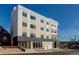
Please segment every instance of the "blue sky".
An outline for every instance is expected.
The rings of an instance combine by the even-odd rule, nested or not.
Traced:
[[[30,9],[43,15],[47,17],[53,18],[54,19],[58,21],[59,23],[59,31],[60,29],[59,36],[60,40],[69,40],[70,38],[74,38],[74,35],[77,35],[77,38],[79,38],[79,5],[73,4],[74,5],[70,4],[69,5],[67,4],[45,4],[47,5],[43,4],[39,5],[41,4],[25,4],[27,5],[22,5]],[[7,4],[3,4],[5,5],[0,4],[0,25],[1,25],[9,32],[10,32],[10,28],[11,22],[10,24],[11,18],[11,12],[14,6],[18,6],[17,5]]]

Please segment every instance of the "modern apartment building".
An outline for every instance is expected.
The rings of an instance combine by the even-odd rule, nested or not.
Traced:
[[[50,49],[54,48],[55,43],[57,39],[58,33],[58,27],[59,23],[56,21],[50,18],[45,17],[27,8],[20,5],[19,5],[15,7],[14,8],[12,11],[11,19],[12,17],[11,24],[11,32],[14,39],[13,40],[14,44],[17,44],[17,42],[19,47],[28,48],[39,48]]]

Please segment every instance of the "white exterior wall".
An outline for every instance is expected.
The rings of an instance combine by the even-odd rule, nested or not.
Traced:
[[[12,25],[11,27],[12,27],[13,34],[14,32],[13,36],[22,36],[22,32],[25,31],[27,32],[27,37],[30,37],[30,32],[32,32],[36,34],[36,37],[40,38],[42,34],[43,36],[44,34],[44,37],[45,39],[48,34],[49,38],[50,39],[51,39],[51,35],[56,35],[59,33],[51,33],[51,30],[57,30],[58,32],[58,22],[50,18],[45,17],[35,12],[24,7],[20,5],[19,4],[17,9],[17,6],[15,10],[16,12],[14,12],[12,13],[16,15],[13,16],[12,14],[12,23],[11,21]],[[36,24],[35,22],[36,27],[35,31],[32,31],[32,29],[30,27],[31,22],[30,15],[32,15],[36,17]],[[48,29],[49,27],[49,32],[46,32],[46,26],[45,28],[46,22],[50,22],[49,23]],[[25,28],[22,26],[22,22],[27,22],[27,28]],[[27,17],[22,16],[22,12],[26,12],[27,13]],[[44,27],[44,31],[41,31],[40,28],[42,26]],[[41,23],[41,19],[44,19],[44,23],[43,24]],[[55,28],[56,27],[51,27],[51,24],[53,24],[57,27]],[[17,12],[16,10],[18,9],[18,10]],[[18,12],[18,15],[17,13]]]
[[[18,32],[18,36],[22,36],[22,9],[18,4],[18,20],[17,18],[18,22],[18,30],[17,28]]]
[[[18,19],[17,20],[18,16],[18,14],[17,16],[18,11],[19,10],[15,9],[15,6],[14,8],[11,15],[11,35],[14,37],[18,35],[17,30],[17,29],[18,23],[17,25]]]
[[[53,47],[53,42],[43,42],[42,45],[44,49],[52,49]]]

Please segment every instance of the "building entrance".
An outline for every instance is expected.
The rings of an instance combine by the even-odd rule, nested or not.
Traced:
[[[26,48],[30,48],[30,42],[26,42]]]
[[[42,48],[42,42],[33,42],[33,48]]]

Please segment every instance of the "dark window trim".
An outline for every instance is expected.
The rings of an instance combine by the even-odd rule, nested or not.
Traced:
[[[49,32],[49,29],[46,29],[47,32]]]
[[[36,27],[36,25],[30,24],[30,28],[35,29]]]
[[[46,36],[47,39],[49,39],[49,36]]]
[[[47,25],[49,25],[49,22],[46,22]]]
[[[44,30],[43,26],[42,28],[41,26],[41,30]]]
[[[44,20],[41,19],[41,23],[44,23]]]
[[[22,37],[27,37],[27,32],[22,32]],[[25,34],[24,35],[24,33],[25,33]]]
[[[25,17],[27,17],[27,13],[23,12],[22,15]]]
[[[42,40],[44,37],[44,35],[41,35]]]
[[[22,26],[27,27],[27,23],[23,22],[22,21]]]
[[[36,37],[35,33],[30,33],[30,37],[35,38]]]
[[[36,20],[36,17],[32,15],[29,17],[33,20]]]

